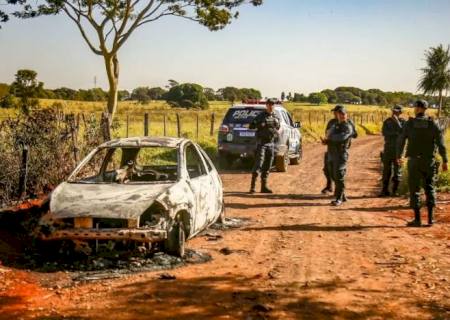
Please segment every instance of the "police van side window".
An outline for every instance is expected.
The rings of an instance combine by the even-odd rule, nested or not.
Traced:
[[[287,117],[289,121],[288,122],[291,127],[294,127],[294,123],[290,114],[288,113],[290,112],[286,112]]]

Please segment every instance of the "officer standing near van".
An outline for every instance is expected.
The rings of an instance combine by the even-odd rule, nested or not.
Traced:
[[[351,139],[355,134],[353,126],[348,119],[347,112],[343,106],[336,106],[335,111],[337,114],[337,123],[328,130],[326,137],[322,140],[328,147],[328,161],[332,173],[332,177],[335,183],[335,199],[331,204],[335,206],[339,206],[346,200],[345,195],[345,180],[348,157],[348,150],[350,146]]]
[[[382,187],[381,197],[387,197],[391,195],[389,188],[390,181],[392,180],[392,195],[397,195],[397,193],[401,177],[401,167],[396,160],[396,156],[397,140],[401,133],[406,120],[400,117],[402,113],[402,106],[398,105],[395,105],[392,110],[392,116],[385,120],[382,127],[382,134],[384,138],[384,147],[382,155],[383,168]]]
[[[420,192],[421,186],[425,187],[426,203],[428,211],[428,226],[433,224],[433,217],[436,201],[435,182],[439,166],[435,158],[435,153],[437,148],[443,162],[442,166],[443,172],[448,170],[448,160],[442,132],[438,125],[432,118],[425,115],[428,104],[426,100],[419,100],[415,102],[415,118],[410,118],[405,124],[398,141],[397,158],[397,162],[401,164],[401,159],[407,139],[408,143],[406,154],[408,158],[408,181],[410,196],[410,205],[414,212],[414,220],[408,222],[408,226],[421,227],[420,204]]]
[[[274,102],[270,99],[266,101],[266,110],[260,113],[250,124],[249,129],[256,129],[257,147],[254,167],[253,167],[250,191],[251,194],[255,192],[256,183],[259,173],[261,176],[261,193],[272,193],[272,190],[267,185],[269,173],[273,163],[274,157],[274,140],[277,138],[280,127],[280,122],[273,110]]]
[[[324,155],[324,165],[323,170],[326,180],[326,185],[324,189],[320,193],[325,194],[333,192],[332,185],[333,179],[333,175],[330,161],[328,155],[328,150]],[[328,121],[325,132],[325,135],[327,135],[328,131],[339,122],[338,119],[338,110],[346,109],[341,105],[337,105],[331,110],[334,114],[334,118]],[[353,129],[354,134],[353,134],[352,138],[357,138],[358,136],[355,125],[351,119],[348,119],[348,121],[351,125]],[[345,194],[344,197],[345,200]]]

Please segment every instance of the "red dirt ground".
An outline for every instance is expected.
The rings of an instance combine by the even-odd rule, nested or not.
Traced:
[[[450,319],[450,195],[440,195],[437,213],[438,224],[430,228],[405,228],[405,221],[412,217],[405,198],[376,198],[379,182],[379,153],[382,143],[381,138],[372,136],[355,140],[351,150],[348,183],[349,202],[342,207],[334,208],[329,206],[330,199],[319,194],[324,181],[321,172],[324,148],[319,145],[307,145],[302,165],[289,167],[289,173],[273,173],[270,179],[275,195],[247,194],[249,174],[229,173],[223,175],[226,194],[227,214],[232,217],[250,218],[250,223],[242,228],[223,232],[223,239],[210,241],[205,237],[199,237],[189,242],[189,247],[212,254],[214,260],[205,264],[189,266],[169,271],[177,279],[168,281],[159,279],[160,272],[139,273],[118,279],[84,283],[73,283],[69,274],[64,272],[46,274],[0,266],[0,319],[284,319]],[[232,253],[226,256],[219,251],[226,246]]]

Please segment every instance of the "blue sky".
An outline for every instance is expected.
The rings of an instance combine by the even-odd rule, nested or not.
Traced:
[[[265,0],[263,6],[255,8],[249,6],[241,9],[240,17],[224,30],[212,33],[198,24],[176,18],[168,18],[143,27],[134,34],[119,54],[121,65],[120,88],[131,89],[137,86],[164,86],[169,78],[181,82],[195,82],[215,89],[229,85],[258,88],[267,96],[278,96],[281,90],[306,93],[344,85],[387,90],[403,90],[415,92],[425,49],[440,43],[450,44],[450,0],[351,1],[347,0]],[[106,79],[101,58],[92,54],[84,43],[75,26],[64,17],[60,16],[8,23],[0,31],[0,82],[11,82],[17,69],[30,68],[38,71],[39,79],[51,88],[65,86],[76,88],[93,88],[95,75],[99,85],[106,88]]]

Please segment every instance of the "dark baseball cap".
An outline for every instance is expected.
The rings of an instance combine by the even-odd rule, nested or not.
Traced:
[[[414,103],[414,107],[417,107],[427,109],[428,107],[428,102],[426,100],[420,99],[422,100],[418,100]]]
[[[398,105],[395,105],[392,109],[392,111],[402,113],[403,109],[403,108],[402,106],[397,104]]]
[[[345,107],[342,105],[337,105],[330,111],[334,112],[347,113]]]

